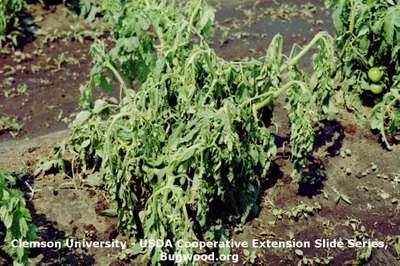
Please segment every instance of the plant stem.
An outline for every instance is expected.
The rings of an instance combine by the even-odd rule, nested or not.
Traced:
[[[276,99],[280,96],[280,94],[284,92],[294,85],[298,85],[299,86],[303,89],[305,88],[303,82],[295,80],[294,80],[287,83],[282,87],[276,91],[270,92],[265,94],[269,94],[263,101],[255,105],[255,110],[258,111],[268,105],[269,105]]]
[[[393,148],[390,144],[386,136],[385,128],[386,127],[382,126],[381,130],[381,134],[384,142],[385,142],[386,146],[388,149],[388,150],[392,150]],[[386,112],[387,114],[391,106],[395,104],[399,99],[400,101],[400,96],[398,96],[394,98],[385,108],[383,118],[384,116],[384,120],[385,120]],[[385,121],[383,121],[383,125],[385,123]]]
[[[121,75],[115,67],[109,62],[107,62],[107,66],[113,73],[115,77],[116,77],[120,84],[123,92],[127,97],[128,95],[128,91],[130,88],[126,83],[122,76]]]
[[[293,58],[292,58],[281,68],[281,72],[285,70],[288,66],[292,66],[298,64],[298,63],[302,58],[302,57],[310,51],[318,41],[329,35],[327,32],[320,32],[304,47],[302,51]]]

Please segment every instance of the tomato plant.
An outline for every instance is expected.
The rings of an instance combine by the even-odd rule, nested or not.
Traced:
[[[42,165],[43,170],[55,166],[66,167],[63,163],[68,153],[72,156],[72,173],[80,172],[83,176],[99,175],[116,203],[120,229],[136,241],[143,236],[148,239],[203,240],[227,239],[229,235],[228,224],[240,224],[258,212],[257,200],[261,183],[268,178],[269,167],[277,152],[269,118],[273,115],[273,104],[282,94],[288,97],[286,105],[291,126],[290,145],[295,177],[299,179],[306,162],[306,157],[313,149],[314,123],[329,116],[332,112],[333,76],[335,69],[333,38],[325,32],[320,33],[305,47],[295,46],[289,56],[282,53],[283,39],[280,35],[274,37],[263,58],[228,61],[218,56],[207,41],[212,32],[214,12],[204,1],[149,1],[100,1],[113,38],[113,44],[109,48],[103,41],[93,44],[91,51],[94,62],[90,80],[82,89],[81,106],[87,109],[78,114],[71,127],[72,133],[68,140],[54,149],[55,159]],[[99,86],[107,90],[113,89],[112,79],[120,85],[120,103],[112,104],[103,100],[91,101],[93,87]],[[317,51],[312,58],[313,72],[307,76],[299,67],[299,61],[315,47]],[[163,248],[155,247],[145,251],[153,264],[158,263]],[[168,252],[193,253],[200,251],[191,248],[173,247]],[[134,84],[138,79],[141,85],[134,90]]]
[[[5,225],[6,233],[4,241],[5,241],[5,250],[13,259],[15,265],[21,265],[27,262],[28,250],[22,247],[13,247],[11,243],[13,240],[28,241],[33,241],[36,237],[36,227],[30,223],[32,219],[29,211],[26,207],[24,197],[22,192],[15,188],[16,182],[17,181],[16,176],[1,169],[0,170],[0,222]]]
[[[369,119],[372,129],[378,129],[386,146],[392,148],[387,135],[397,135],[400,128],[398,123],[400,103],[398,96],[399,92],[400,62],[400,2],[395,0],[380,0],[376,1],[356,0],[345,1],[341,0],[327,0],[327,4],[333,8],[333,20],[337,35],[337,45],[339,49],[341,66],[339,68],[342,79],[342,92],[347,106],[362,115],[368,112],[363,105],[362,96],[365,91],[371,91],[376,97],[371,112],[363,117]],[[381,83],[370,85],[370,81]],[[375,66],[385,66],[385,71],[381,68]],[[383,91],[384,95],[380,97]]]

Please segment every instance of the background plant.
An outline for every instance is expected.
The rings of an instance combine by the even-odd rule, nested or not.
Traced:
[[[67,0],[63,1],[67,7],[71,8],[75,12],[84,18],[89,22],[93,22],[96,18],[102,16],[102,14],[103,10],[101,8],[99,4],[100,1],[92,0]],[[41,4],[46,4],[45,1]]]
[[[26,4],[24,0],[2,0],[0,3],[0,47],[4,45],[7,41],[11,41],[15,45],[17,45],[17,39],[21,34],[21,21],[19,16],[24,9]]]

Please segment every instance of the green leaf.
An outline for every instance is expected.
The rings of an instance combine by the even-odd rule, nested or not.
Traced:
[[[400,27],[400,6],[397,5],[389,8],[386,14],[384,27],[385,31],[385,37],[386,41],[391,45],[396,43],[394,43],[395,34],[398,34],[398,31]]]
[[[102,179],[101,174],[97,173],[92,173],[87,176],[87,183],[91,186],[100,186],[102,183]]]
[[[88,111],[81,111],[76,117],[72,123],[72,128],[76,128],[83,125],[91,116],[91,113]]]
[[[140,247],[140,243],[135,243],[132,247],[131,245],[130,251],[130,255],[135,256],[143,253],[143,250],[141,246]]]
[[[26,237],[29,229],[28,226],[28,225],[24,217],[20,217],[19,222],[19,229],[22,237]]]
[[[118,216],[118,208],[116,203],[114,201],[109,208],[102,211],[101,212],[100,214],[105,216],[114,217]]]
[[[99,114],[104,111],[104,110],[108,108],[108,106],[109,106],[107,102],[101,99],[99,99],[94,102],[93,113],[95,114]]]
[[[13,220],[13,217],[11,212],[10,214],[7,210],[3,215],[2,220],[4,224],[7,229],[11,228]]]

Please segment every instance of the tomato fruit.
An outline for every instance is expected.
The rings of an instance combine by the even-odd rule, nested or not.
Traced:
[[[380,94],[383,90],[383,85],[381,84],[370,84],[370,91],[374,94]]]
[[[368,74],[369,79],[374,82],[379,82],[382,78],[384,74],[384,71],[379,67],[371,67],[373,68],[369,69]]]

